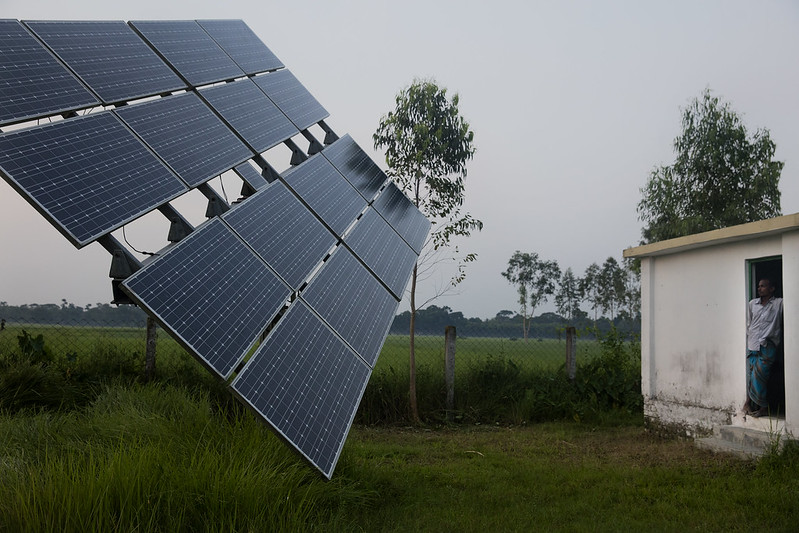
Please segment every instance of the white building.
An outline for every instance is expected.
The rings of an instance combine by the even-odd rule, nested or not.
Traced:
[[[741,426],[772,432],[779,430],[799,437],[799,330],[796,326],[799,313],[799,217],[799,213],[659,242],[625,250],[624,257],[641,258],[642,350],[642,388],[646,420],[655,425],[694,436],[717,432],[723,425]],[[746,397],[746,354],[745,331],[747,300],[754,298],[757,281],[763,277],[770,277],[777,286],[777,296],[784,296],[784,365],[777,364],[769,389],[773,416],[756,419],[744,416],[741,410]]]

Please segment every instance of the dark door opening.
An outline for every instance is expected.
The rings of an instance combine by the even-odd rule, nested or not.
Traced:
[[[775,285],[775,297],[783,298],[782,257],[777,256],[757,259],[749,261],[749,274],[748,287],[749,299],[757,298],[757,284],[760,279],[767,278]],[[777,350],[777,358],[773,366],[767,386],[770,413],[774,416],[784,417],[785,413],[784,356],[784,324],[783,326],[783,336]]]

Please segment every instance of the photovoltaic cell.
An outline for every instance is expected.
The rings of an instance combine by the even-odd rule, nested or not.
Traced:
[[[78,248],[188,190],[110,111],[11,132],[0,135],[0,169],[5,178]]]
[[[194,93],[185,93],[121,108],[114,111],[190,186],[195,187],[250,158],[253,154]]]
[[[374,202],[373,206],[409,245],[419,254],[429,232],[431,225],[429,221],[403,193],[394,183],[390,182]]]
[[[192,354],[225,379],[243,359],[248,351],[290,296],[290,289],[218,219],[213,219],[197,229],[167,252],[126,279],[121,286]]]
[[[267,180],[250,164],[247,161],[241,164],[234,167],[234,171],[249,185],[255,190],[258,190],[268,185]]]
[[[386,284],[397,299],[401,299],[414,265],[418,256],[374,209],[368,209],[363,216],[346,236],[345,241],[356,255]]]
[[[351,137],[347,134],[325,148],[322,153],[357,190],[368,201],[372,201],[388,178],[385,174]]]
[[[298,300],[291,306],[286,315],[260,346],[232,384],[232,389],[329,479],[332,475],[372,370],[361,360],[311,312]]]
[[[335,244],[337,239],[281,182],[276,181],[233,208],[223,215],[223,220],[275,270],[292,288],[297,289]]]
[[[392,322],[399,303],[345,247],[339,247],[324,265],[301,294],[301,298],[309,304],[338,334],[342,336],[369,365],[373,367]]]
[[[289,70],[285,69],[252,78],[255,82],[276,105],[283,111],[299,130],[303,130],[315,124],[329,116],[328,112],[320,104]]]
[[[357,192],[336,170],[322,155],[318,154],[311,157],[299,165],[288,170],[282,177],[288,185],[337,235],[341,236],[346,229],[357,217],[366,205],[366,201]]]
[[[244,73],[207,33],[194,21],[137,21],[128,23],[147,40],[170,65],[192,86],[197,86],[244,76]]]
[[[234,61],[246,74],[253,74],[282,68],[284,65],[242,20],[199,20],[198,23]]]
[[[299,133],[294,125],[250,79],[246,79],[201,90],[200,94],[245,141],[255,152],[260,153],[269,149]]]
[[[186,87],[179,77],[122,21],[93,22],[61,21],[25,21],[26,25],[57,54],[60,59],[65,63],[107,104],[174,91]]]
[[[97,99],[38,41],[17,20],[0,20],[0,88],[0,125],[32,119],[98,105]]]

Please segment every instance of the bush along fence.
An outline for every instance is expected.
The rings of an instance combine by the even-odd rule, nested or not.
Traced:
[[[595,418],[610,410],[638,415],[641,411],[640,376],[640,347],[636,335],[625,333],[611,324],[604,331],[597,329],[564,328],[559,336],[522,338],[497,336],[495,331],[481,332],[474,325],[463,334],[460,328],[453,328],[448,352],[444,328],[437,334],[416,335],[417,391],[420,414],[427,423],[522,423],[565,418],[579,420]],[[123,307],[120,314],[71,310],[75,320],[48,321],[47,309],[27,309],[26,313],[9,313],[9,306],[0,307],[5,322],[0,330],[0,410],[34,405],[49,407],[90,400],[97,387],[107,380],[143,381],[146,355],[146,315],[133,307]],[[375,367],[355,421],[364,424],[403,424],[408,422],[409,335],[390,333]],[[157,333],[154,379],[165,383],[213,389],[222,401],[228,402],[226,389],[167,334]],[[45,395],[35,387],[64,388],[64,395],[53,389]],[[567,353],[573,358],[567,365]]]

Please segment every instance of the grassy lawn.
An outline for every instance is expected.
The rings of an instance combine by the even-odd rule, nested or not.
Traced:
[[[136,386],[110,386],[87,408],[65,412],[0,414],[0,531],[626,531],[794,531],[799,520],[799,453],[789,453],[754,464],[698,450],[685,441],[661,441],[644,432],[639,420],[612,415],[606,424],[548,423],[511,427],[476,425],[419,428],[353,427],[332,481],[326,482],[245,411],[215,406],[205,393],[162,385]]]
[[[377,492],[373,506],[356,521],[366,531],[749,531],[754,530],[795,531],[799,514],[799,484],[797,464],[789,468],[743,462],[730,457],[697,450],[689,441],[663,441],[650,436],[639,426],[595,428],[566,423],[550,423],[518,428],[478,427],[436,431],[356,428],[351,435],[343,468],[348,476],[359,477]]]

